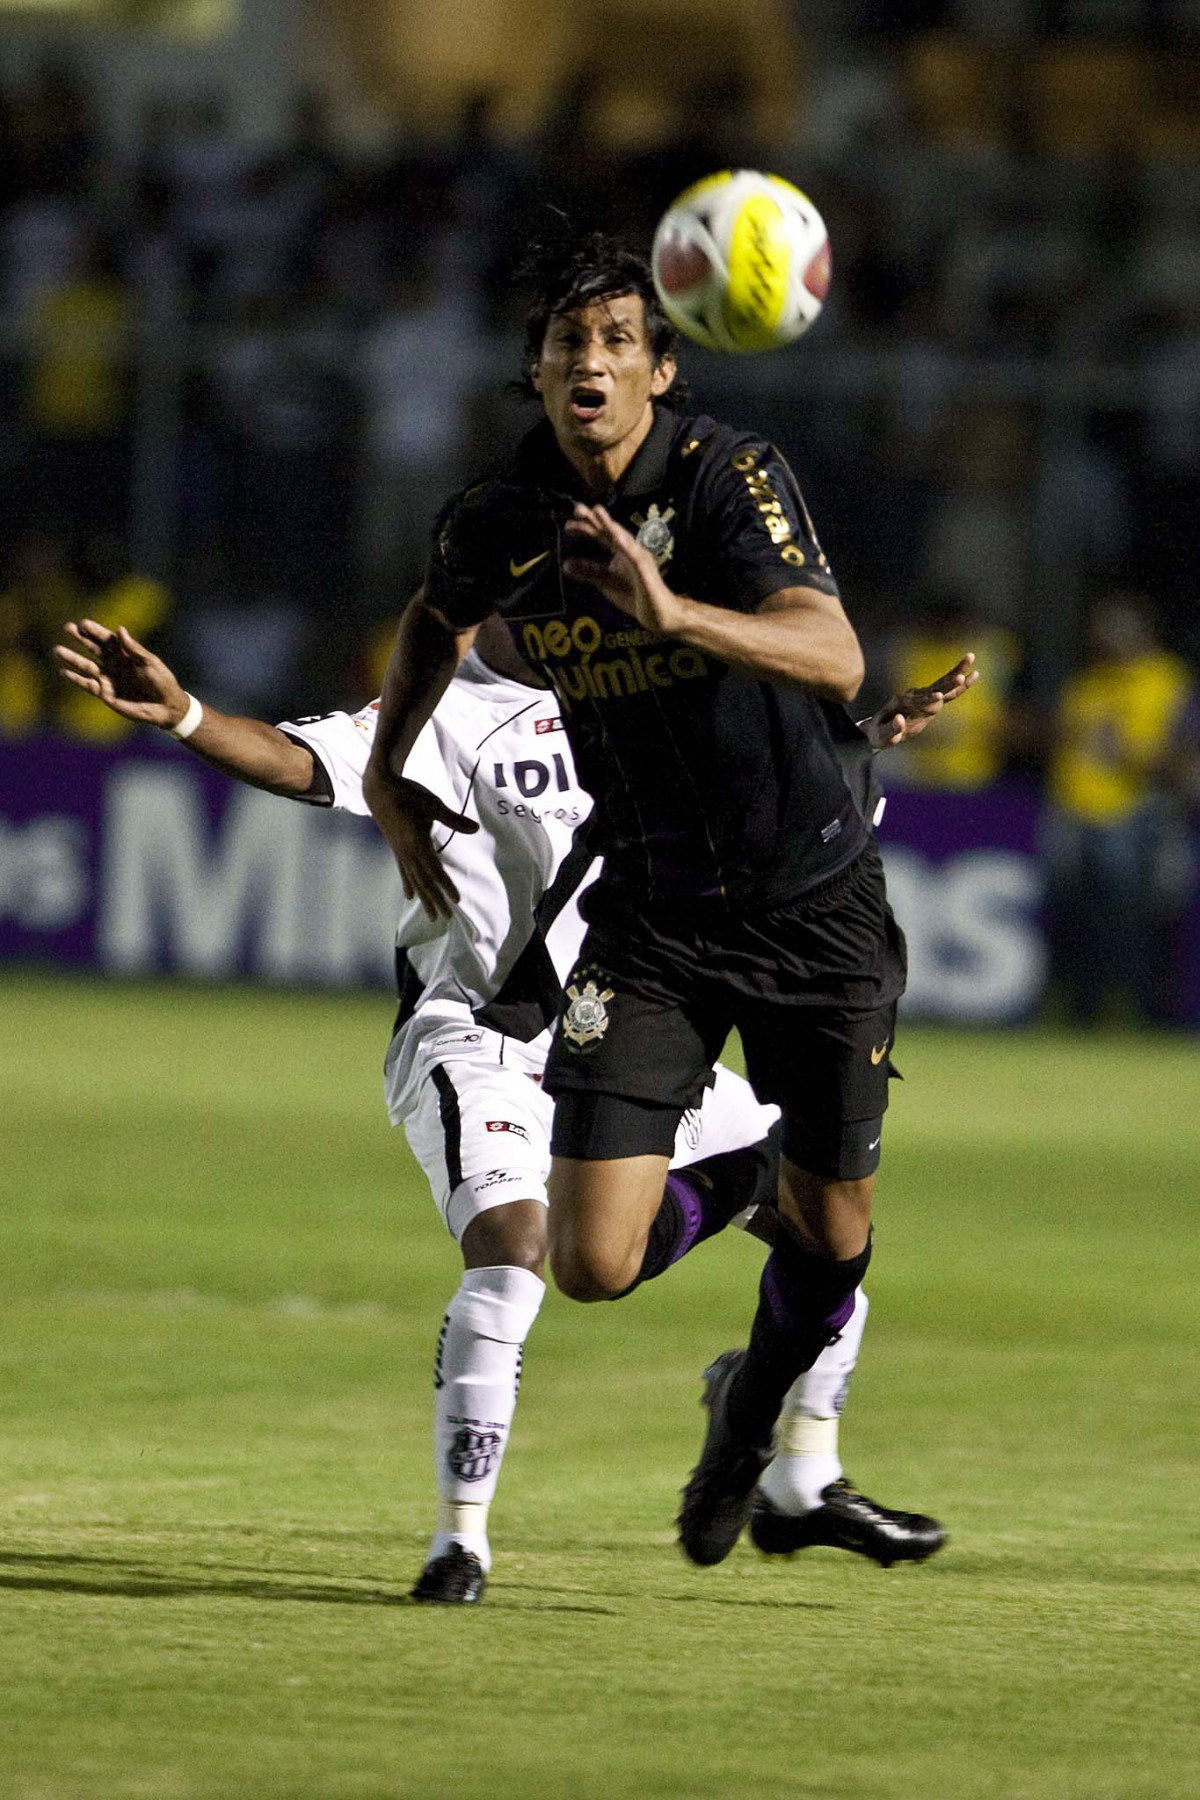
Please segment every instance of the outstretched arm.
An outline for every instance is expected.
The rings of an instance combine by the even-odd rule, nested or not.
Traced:
[[[124,718],[170,731],[185,718],[192,699],[170,668],[120,626],[115,632],[88,619],[65,624],[64,633],[77,647],[56,645],[54,654],[63,677]],[[293,799],[311,793],[315,773],[312,753],[269,724],[257,720],[224,714],[205,704],[198,725],[185,741],[187,748],[230,777]]]

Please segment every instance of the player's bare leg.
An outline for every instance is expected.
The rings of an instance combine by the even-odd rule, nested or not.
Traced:
[[[627,1290],[637,1278],[653,1221],[661,1202],[669,1168],[668,1156],[643,1155],[616,1159],[590,1160],[554,1157],[548,1184],[550,1260],[556,1285],[570,1298],[585,1302],[610,1299]]]
[[[547,1209],[541,1201],[526,1199],[499,1206],[477,1216],[463,1234],[461,1248],[465,1270],[472,1270],[501,1265],[519,1266],[542,1279],[548,1248]]]
[[[875,1182],[873,1175],[857,1180],[839,1180],[810,1174],[784,1156],[780,1164],[779,1210],[803,1244],[813,1252],[839,1261],[858,1257],[866,1249],[870,1232],[871,1207]]]
[[[551,1258],[556,1284],[571,1298],[588,1301],[622,1298],[634,1288],[666,1272],[700,1244],[726,1228],[744,1209],[776,1199],[778,1157],[773,1128],[769,1135],[695,1160],[686,1166],[668,1167],[667,1158],[653,1155],[593,1161],[555,1158],[549,1185]]]
[[[449,1604],[471,1603],[481,1598],[491,1561],[487,1522],[511,1428],[520,1382],[522,1347],[538,1313],[545,1290],[543,1272],[547,1246],[546,1207],[540,1200],[524,1199],[490,1209],[473,1218],[462,1236],[464,1275],[442,1321],[435,1361],[435,1456],[438,1492],[438,1520],[429,1558],[411,1597],[419,1601]]]

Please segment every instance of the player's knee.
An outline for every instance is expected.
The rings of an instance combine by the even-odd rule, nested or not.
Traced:
[[[578,1265],[569,1264],[561,1266],[552,1261],[551,1266],[554,1282],[559,1291],[567,1298],[582,1303],[591,1303],[606,1300],[611,1297],[584,1268]]]
[[[567,1298],[584,1303],[608,1301],[625,1292],[637,1276],[637,1265],[630,1269],[629,1262],[600,1251],[590,1252],[578,1246],[558,1244],[551,1248],[551,1266],[555,1285]]]
[[[548,1247],[547,1209],[543,1201],[523,1200],[487,1210],[472,1220],[462,1237],[461,1248],[466,1268],[505,1265],[523,1268],[542,1278]]]
[[[810,1246],[823,1254],[842,1260],[859,1255],[867,1244],[870,1228],[874,1174],[850,1180],[811,1174],[785,1161],[780,1184],[780,1211]]]

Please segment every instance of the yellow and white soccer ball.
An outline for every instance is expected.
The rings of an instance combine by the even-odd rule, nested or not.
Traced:
[[[665,313],[678,330],[708,348],[732,352],[755,352],[777,348],[799,338],[820,314],[831,279],[831,255],[826,227],[817,209],[803,192],[779,177],[748,170],[715,173],[687,189],[669,207],[656,228],[652,251],[653,280]]]

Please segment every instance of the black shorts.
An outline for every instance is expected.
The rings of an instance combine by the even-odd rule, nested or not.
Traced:
[[[819,888],[767,913],[737,913],[724,906],[636,906],[598,881],[580,904],[589,928],[566,993],[543,1084],[556,1101],[552,1148],[557,1156],[602,1159],[649,1153],[670,1154],[679,1115],[698,1103],[731,1028],[740,1032],[749,1079],[761,1101],[779,1105],[784,1117],[783,1153],[802,1168],[824,1178],[859,1179],[877,1168],[897,1005],[905,984],[905,942],[888,905],[879,853],[873,843],[852,865]]]

